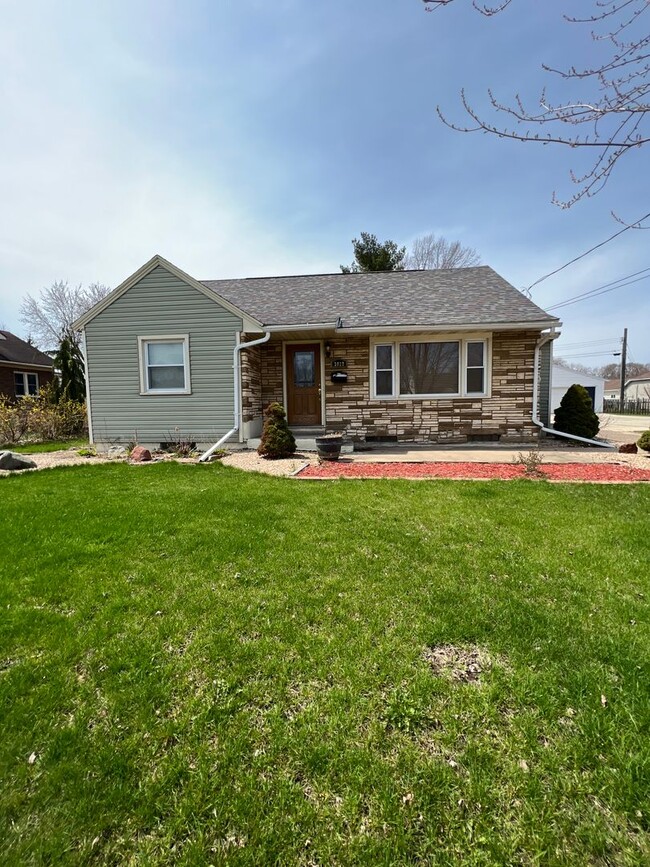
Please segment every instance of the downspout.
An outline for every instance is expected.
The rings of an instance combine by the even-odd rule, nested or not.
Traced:
[[[218,449],[234,434],[239,431],[240,425],[240,380],[239,357],[241,350],[262,344],[268,341],[271,336],[271,332],[267,331],[263,337],[249,342],[240,342],[235,345],[233,352],[234,388],[234,427],[209,449],[198,458],[199,462],[204,462],[208,460],[214,452]]]
[[[559,334],[553,332],[541,335],[535,346],[534,365],[533,400],[532,422],[539,427],[541,432],[552,434],[552,435],[609,449],[616,449],[615,445],[597,440],[586,438],[556,430],[545,426],[538,416],[538,389],[539,369],[540,349],[548,342],[557,338]],[[550,389],[551,383],[548,384]]]

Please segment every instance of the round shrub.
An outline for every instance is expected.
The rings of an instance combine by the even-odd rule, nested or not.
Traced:
[[[264,412],[265,418],[261,441],[257,451],[261,456],[271,459],[276,459],[289,457],[296,452],[295,439],[287,423],[285,411],[281,404],[276,402],[270,404]]]
[[[576,436],[592,439],[599,432],[599,420],[593,408],[590,396],[582,385],[574,384],[567,391],[560,403],[560,407],[555,410],[555,418],[554,429]]]
[[[650,430],[646,430],[641,436],[637,442],[639,448],[645,451],[650,452]]]

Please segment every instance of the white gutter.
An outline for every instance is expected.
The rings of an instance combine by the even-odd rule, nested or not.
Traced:
[[[419,324],[403,325],[362,326],[344,327],[337,326],[337,333],[343,334],[386,333],[409,333],[422,332],[426,333],[439,332],[451,333],[469,331],[484,332],[522,330],[536,330],[550,327],[554,328],[561,324],[560,320],[542,320],[529,322],[491,323],[487,322],[479,323],[424,325]]]
[[[235,346],[233,352],[234,388],[234,427],[229,431],[216,443],[198,458],[199,462],[204,462],[208,460],[214,452],[218,449],[234,434],[240,429],[240,379],[239,356],[242,349],[246,349],[267,342],[271,337],[270,331],[266,331],[263,337],[249,342],[238,342]]]
[[[322,322],[297,324],[283,325],[269,325],[265,326],[269,332],[288,332],[319,329],[320,330],[335,330],[337,327],[337,321],[333,322]]]
[[[615,445],[598,440],[586,438],[560,431],[553,428],[545,427],[543,423],[538,416],[538,408],[537,404],[538,398],[539,358],[540,349],[548,342],[555,339],[560,336],[553,327],[550,333],[541,335],[535,346],[534,365],[533,402],[532,419],[533,423],[539,427],[542,432],[569,439],[609,449],[616,449]],[[549,381],[549,390],[551,390],[552,383]]]

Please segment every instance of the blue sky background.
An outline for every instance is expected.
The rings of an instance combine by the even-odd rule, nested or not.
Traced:
[[[600,195],[564,211],[550,203],[553,190],[566,199],[574,190],[567,171],[583,166],[584,154],[566,149],[521,144],[449,131],[435,116],[438,102],[450,117],[462,119],[458,91],[464,86],[477,106],[485,106],[487,85],[505,101],[517,90],[534,104],[547,78],[539,65],[591,62],[596,50],[586,31],[561,21],[562,4],[515,0],[506,12],[489,20],[475,13],[467,0],[427,15],[420,0],[329,0],[325,4],[303,0],[210,0],[176,2],[0,0],[0,323],[23,335],[18,313],[21,298],[59,279],[117,285],[157,251],[199,279],[331,271],[352,259],[351,239],[366,230],[407,245],[417,236],[432,231],[476,247],[484,261],[520,288],[617,231],[610,209],[631,220],[650,210],[648,150],[629,155]],[[597,352],[614,352],[624,325],[629,327],[632,360],[650,361],[650,280],[559,311],[565,324],[556,354],[582,354],[576,343],[606,339]],[[650,266],[650,232],[632,231],[534,290],[533,299],[543,307]],[[614,359],[606,354],[573,359],[598,365]],[[592,2],[577,0],[571,8],[590,11]]]

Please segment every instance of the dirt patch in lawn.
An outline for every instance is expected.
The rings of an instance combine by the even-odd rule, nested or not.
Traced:
[[[476,683],[480,682],[482,674],[490,670],[493,662],[487,651],[477,646],[462,646],[450,644],[445,644],[425,648],[422,655],[435,676],[444,678],[459,683]]]

